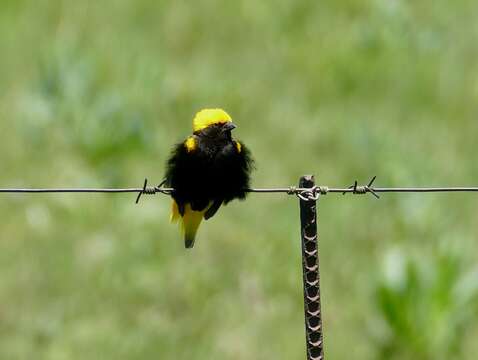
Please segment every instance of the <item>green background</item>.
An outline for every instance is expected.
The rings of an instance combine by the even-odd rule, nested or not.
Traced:
[[[476,141],[478,134],[478,7],[475,1],[336,0],[312,1],[45,1],[0,0],[0,187],[139,187],[146,177],[155,184],[161,181],[170,147],[190,133],[193,114],[203,107],[224,107],[238,126],[234,134],[252,149],[258,167],[252,179],[255,187],[295,186],[301,174],[314,173],[319,184],[345,187],[356,179],[364,183],[377,174],[377,186],[477,185]],[[185,252],[177,227],[168,223],[169,200],[166,196],[144,197],[140,205],[134,205],[134,195],[1,195],[0,205],[0,359],[304,359],[304,337],[298,203],[291,195],[252,194],[245,202],[233,202],[200,229],[195,249]],[[328,359],[472,359],[476,358],[478,273],[477,260],[478,203],[474,194],[384,194],[381,199],[330,194],[319,201],[319,224],[326,355]]]

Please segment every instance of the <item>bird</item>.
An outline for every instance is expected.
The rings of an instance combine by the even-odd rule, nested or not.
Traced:
[[[233,138],[231,133],[236,127],[228,113],[221,108],[206,108],[197,112],[193,119],[193,133],[183,141],[175,145],[167,162],[164,182],[168,187],[173,188],[172,193],[171,222],[179,222],[184,238],[185,248],[193,248],[197,231],[203,219],[208,220],[216,214],[220,207],[235,199],[245,200],[250,181],[250,174],[255,165],[248,148],[241,142]]]

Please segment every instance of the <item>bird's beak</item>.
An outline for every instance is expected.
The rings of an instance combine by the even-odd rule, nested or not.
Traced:
[[[236,128],[236,125],[235,124],[231,122],[228,122],[224,124],[222,128],[224,132],[229,131],[230,131]]]

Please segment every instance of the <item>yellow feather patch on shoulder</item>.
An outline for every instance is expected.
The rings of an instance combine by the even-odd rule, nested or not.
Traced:
[[[197,144],[196,141],[193,136],[191,136],[187,138],[184,144],[185,145],[188,152],[192,152],[193,151],[197,148]]]
[[[235,143],[238,153],[241,153],[242,149],[242,145],[239,143],[241,142],[235,141]]]
[[[218,124],[223,124],[232,121],[230,115],[223,110],[218,108],[214,109],[204,109],[198,112],[195,116],[193,120],[193,131],[196,132],[204,129],[211,125]]]

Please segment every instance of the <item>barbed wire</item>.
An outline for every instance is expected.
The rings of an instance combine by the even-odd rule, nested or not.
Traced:
[[[339,187],[317,186],[310,188],[303,188],[294,186],[278,188],[255,188],[245,189],[246,192],[253,193],[284,193],[290,195],[295,195],[302,200],[307,201],[317,201],[320,195],[326,195],[330,193],[352,194],[357,195],[370,194],[377,198],[380,198],[379,193],[419,193],[442,192],[478,192],[478,187],[374,187],[373,184],[376,179],[376,175],[365,185],[359,185],[356,180],[352,186],[344,188]],[[148,180],[145,179],[143,186],[138,188],[0,188],[0,193],[137,193],[136,203],[138,203],[142,195],[154,195],[158,193],[170,195],[174,192],[173,188],[164,187],[164,181],[156,186],[148,186]]]

